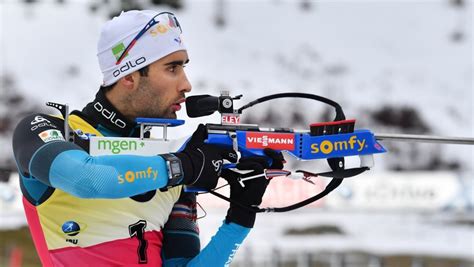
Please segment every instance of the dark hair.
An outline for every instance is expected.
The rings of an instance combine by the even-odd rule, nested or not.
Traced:
[[[148,65],[138,70],[140,76],[144,77],[148,77],[149,66]],[[104,91],[105,92],[107,92],[113,89],[117,83],[118,82],[116,82],[112,84],[107,86],[100,86],[100,89]]]

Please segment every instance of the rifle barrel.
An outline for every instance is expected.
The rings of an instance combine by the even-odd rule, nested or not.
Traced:
[[[431,143],[456,144],[470,145],[474,145],[474,138],[466,137],[451,137],[437,136],[421,135],[399,134],[375,134],[375,138],[378,140],[395,141],[418,142]]]

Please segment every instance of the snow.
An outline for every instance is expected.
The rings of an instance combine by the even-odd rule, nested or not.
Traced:
[[[18,180],[19,178],[17,173],[16,175],[12,175],[8,182],[0,182],[0,229],[14,229],[24,225],[26,225],[26,215],[25,215],[22,203],[22,196]]]
[[[99,31],[99,25],[107,20],[98,16],[90,16],[87,5],[80,1],[75,1],[58,7],[49,1],[42,1],[33,5],[21,5],[16,1],[7,1],[1,4],[3,29],[2,38],[2,64],[7,73],[14,75],[20,89],[25,93],[40,102],[55,101],[62,103],[68,103],[73,107],[78,109],[85,105],[95,93],[100,83],[100,72],[95,54]],[[67,72],[74,67],[78,68],[78,75],[74,76]]]

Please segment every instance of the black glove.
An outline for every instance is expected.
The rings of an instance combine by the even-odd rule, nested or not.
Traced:
[[[224,170],[222,176],[230,183],[230,198],[235,201],[249,208],[256,207],[261,204],[263,196],[269,182],[264,176],[264,170],[268,168],[275,169],[282,169],[285,161],[281,152],[277,152],[271,149],[265,149],[264,151],[266,155],[272,159],[272,163],[270,166],[266,157],[254,157],[242,158],[236,166],[237,169],[242,170],[253,170],[253,172],[241,176],[240,174],[229,170]],[[242,207],[236,204],[231,203],[226,216],[226,223],[234,222],[235,223],[248,228],[253,228],[256,216],[256,212]],[[245,186],[244,188],[238,181],[242,178],[256,175],[262,173],[262,177],[249,180],[243,182]]]
[[[209,190],[215,188],[220,177],[224,158],[235,164],[238,156],[234,150],[223,146],[207,144],[204,143],[208,136],[207,129],[203,124],[200,124],[186,145],[183,151],[173,154],[181,160],[184,176],[182,184],[189,185]]]

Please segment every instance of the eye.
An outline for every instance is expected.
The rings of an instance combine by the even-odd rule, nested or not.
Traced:
[[[178,65],[173,65],[171,66],[167,69],[171,72],[176,72],[177,66]]]

